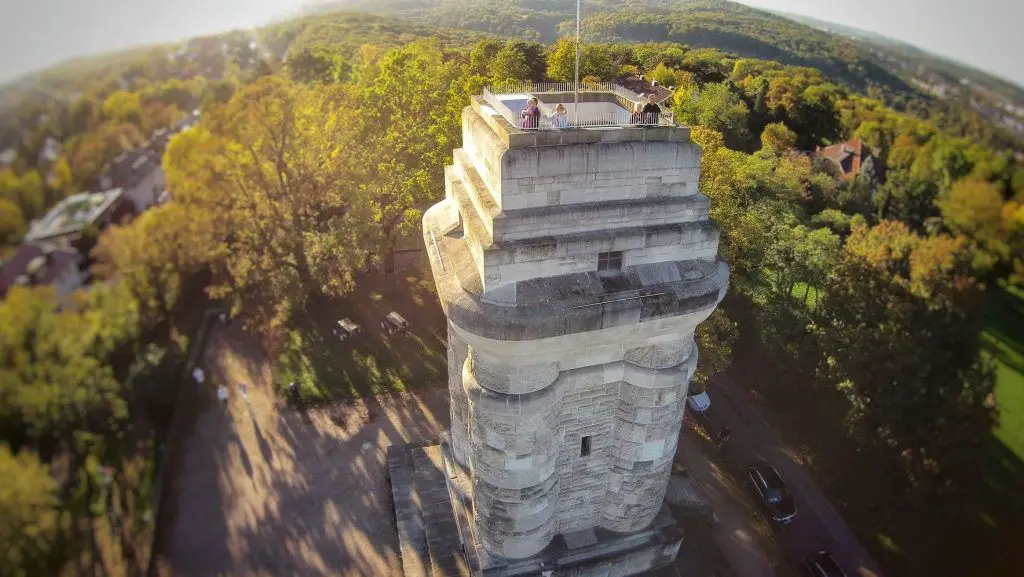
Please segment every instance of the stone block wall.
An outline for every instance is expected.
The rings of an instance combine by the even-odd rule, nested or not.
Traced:
[[[478,534],[489,549],[507,557],[524,557],[542,550],[555,534],[596,527],[626,533],[643,529],[655,518],[661,506],[676,445],[688,384],[696,365],[697,353],[692,330],[700,316],[671,318],[660,333],[641,338],[621,338],[624,333],[609,329],[588,333],[585,338],[570,336],[543,340],[547,343],[519,343],[535,354],[507,347],[508,355],[502,360],[500,342],[479,339],[450,324],[449,382],[452,398],[452,436],[456,459],[471,471],[475,480],[473,497]],[[479,342],[479,351],[466,342]],[[582,452],[585,436],[589,453]]]
[[[694,330],[716,307],[729,277],[725,265],[717,262],[718,231],[708,220],[709,201],[697,189],[701,152],[684,131],[667,129],[608,131],[567,131],[563,134],[499,134],[502,122],[475,105],[463,111],[463,145],[446,171],[446,200],[427,211],[424,220],[426,242],[435,229],[445,240],[430,259],[448,319],[448,353],[452,456],[471,473],[474,532],[489,552],[511,559],[530,557],[545,548],[555,535],[594,528],[629,535],[650,526],[660,512],[681,423],[688,385],[697,364]],[[629,574],[632,566],[642,570],[674,550],[655,548],[616,561],[609,574]],[[621,279],[597,274],[599,252],[622,252]],[[578,304],[569,275],[592,282],[598,302]],[[442,250],[449,256],[447,268],[440,263]],[[530,140],[540,143],[566,144],[523,146]]]

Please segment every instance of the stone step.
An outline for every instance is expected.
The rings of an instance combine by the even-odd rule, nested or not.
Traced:
[[[464,149],[456,149],[453,153],[453,162],[459,176],[465,183],[478,214],[485,219],[493,220],[501,214],[501,208],[476,168],[468,154]]]
[[[455,170],[446,168],[447,185],[451,191],[454,200],[457,205],[463,221],[463,227],[470,241],[485,249],[493,246],[493,232],[489,226],[493,221],[486,220],[477,212],[465,183],[458,175]]]
[[[462,545],[447,487],[443,462],[439,445],[433,445],[410,451],[415,471],[415,490],[424,522],[432,577],[469,577],[471,573],[462,551]]]
[[[421,511],[416,499],[415,488],[415,473],[412,456],[406,446],[389,446],[387,457],[401,555],[404,575],[408,577],[427,577],[433,574],[430,564],[428,540]]]

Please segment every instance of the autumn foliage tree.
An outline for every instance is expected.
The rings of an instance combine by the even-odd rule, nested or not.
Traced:
[[[363,192],[362,170],[355,107],[342,88],[312,87],[293,83],[284,75],[265,76],[237,92],[223,108],[213,110],[202,126],[178,135],[170,144],[165,159],[168,187],[175,191],[175,200],[200,219],[204,214],[215,220],[210,227],[209,261],[216,277],[210,294],[229,299],[235,312],[244,311],[254,326],[277,327],[312,295],[341,296],[353,287],[354,274],[362,265],[366,254],[365,247],[373,218]]]
[[[861,442],[882,446],[900,457],[913,484],[922,489],[921,495],[963,494],[975,479],[984,442],[994,420],[990,400],[994,384],[994,372],[979,353],[980,314],[984,305],[984,289],[970,274],[967,239],[946,236],[920,237],[900,222],[885,221],[872,228],[855,224],[819,306],[814,329],[827,356],[825,366],[850,401],[849,420]]]

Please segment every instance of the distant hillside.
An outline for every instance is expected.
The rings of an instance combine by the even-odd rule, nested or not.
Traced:
[[[903,58],[947,75],[954,79],[966,78],[980,85],[1017,101],[1019,105],[1024,106],[1024,88],[1006,79],[985,72],[968,65],[877,33],[801,15],[782,12],[775,12],[780,16],[821,30],[839,34],[870,45],[874,48],[885,51],[891,56]]]
[[[869,51],[848,40],[767,12],[724,0],[583,0],[585,38],[595,41],[643,42],[667,41],[718,49],[740,55],[775,60],[789,64],[817,67],[837,80],[862,91],[873,84],[891,93],[914,91],[904,81],[877,64]],[[549,43],[574,29],[576,6],[575,0],[340,0],[315,6],[309,10],[321,12],[343,9],[391,15],[414,22],[448,28],[460,28]]]

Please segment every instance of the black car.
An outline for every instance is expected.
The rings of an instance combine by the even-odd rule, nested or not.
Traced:
[[[789,523],[796,516],[796,507],[793,499],[787,490],[784,482],[777,470],[767,463],[758,463],[747,468],[748,481],[756,495],[772,519],[777,522],[783,524]]]
[[[806,560],[801,565],[801,572],[804,577],[846,577],[845,573],[838,565],[831,555],[826,551],[822,550],[808,556]]]

